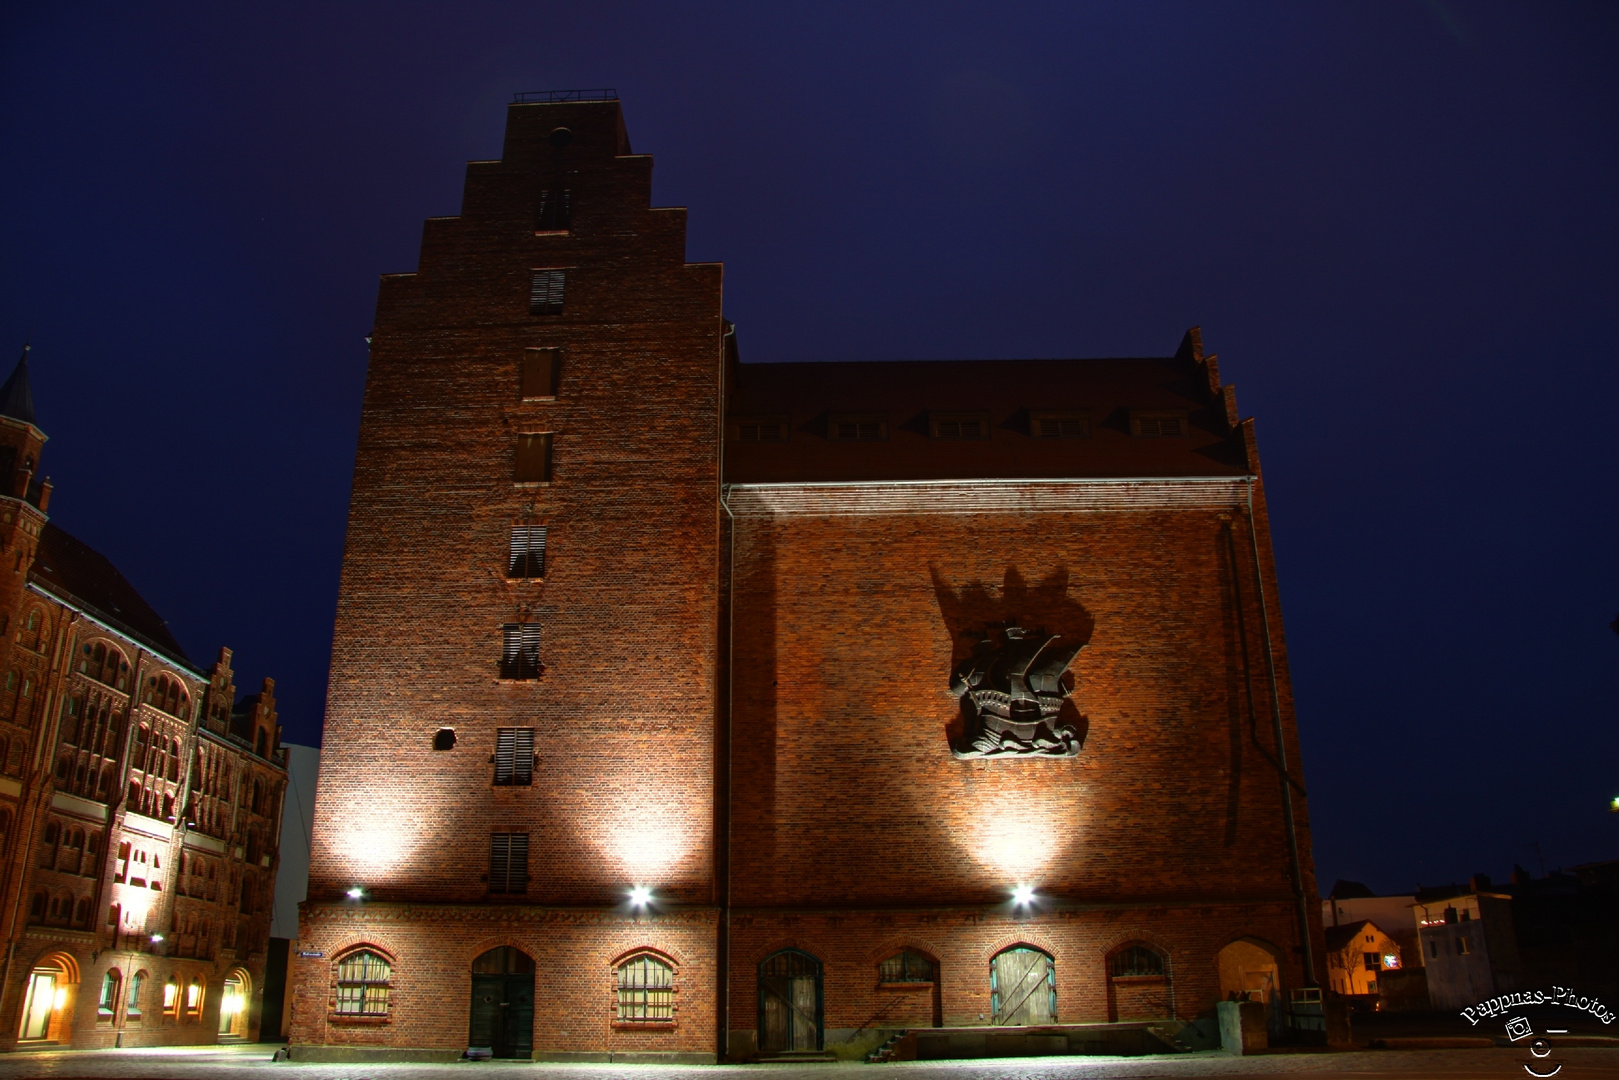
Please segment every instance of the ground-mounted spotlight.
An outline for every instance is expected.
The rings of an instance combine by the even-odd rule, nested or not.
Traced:
[[[165,940],[163,935],[159,934],[152,934],[149,939],[152,944],[159,944]]]
[[[1032,885],[1017,885],[1012,892],[1012,900],[1014,907],[1022,908],[1032,906],[1035,896],[1035,891]]]
[[[363,899],[365,895],[365,890],[359,886],[350,887],[346,892],[346,896],[351,900],[359,901]]]
[[[649,887],[641,886],[635,886],[630,890],[629,899],[632,906],[636,908],[645,908],[650,904],[652,897],[652,891]]]

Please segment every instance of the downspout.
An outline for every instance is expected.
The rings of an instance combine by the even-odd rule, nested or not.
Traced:
[[[725,890],[722,904],[723,946],[721,953],[722,986],[724,991],[721,1007],[721,1060],[728,1058],[732,988],[729,984],[732,860],[732,790],[734,735],[734,633],[736,599],[734,591],[735,517],[728,503],[729,486],[721,484],[720,505],[728,518],[727,563],[726,759],[725,798],[726,829],[725,842]]]
[[[1247,485],[1247,511],[1257,592],[1270,693],[1273,733],[1276,745],[1275,763],[1280,777],[1283,814],[1287,837],[1290,868],[1305,969],[1306,986],[1317,986],[1307,898],[1305,894],[1293,801],[1293,789],[1300,786],[1288,773],[1283,720],[1280,708],[1278,680],[1265,591],[1261,556],[1258,543],[1253,500],[1255,477],[1250,476]]]

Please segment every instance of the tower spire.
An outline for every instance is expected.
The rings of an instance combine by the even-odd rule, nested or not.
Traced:
[[[32,344],[25,342],[19,361],[10,376],[0,388],[0,414],[30,424],[35,423],[35,413],[27,367],[27,360]]]

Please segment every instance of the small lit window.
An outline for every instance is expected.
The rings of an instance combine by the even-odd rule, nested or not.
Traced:
[[[537,679],[542,671],[539,657],[540,645],[540,623],[513,623],[503,625],[503,647],[500,668],[500,677],[506,679]]]
[[[141,1014],[141,991],[147,975],[143,972],[137,972],[130,980],[126,1002],[126,1016],[130,1018],[138,1018]]]
[[[933,982],[935,978],[933,962],[925,956],[912,950],[904,950],[882,961],[879,966],[879,983],[916,983]]]
[[[386,1016],[388,1012],[391,969],[387,961],[375,952],[363,950],[344,957],[337,966],[336,1014],[346,1016]]]
[[[561,270],[535,270],[533,274],[531,286],[531,314],[561,314],[563,307],[566,271]]]
[[[622,1021],[673,1021],[673,968],[659,957],[641,954],[618,967],[618,1019]]]
[[[1470,952],[1470,941],[1466,935],[1459,935],[1456,939],[1456,949],[1457,955],[1468,955]]]
[[[525,433],[518,436],[514,469],[514,481],[520,483],[540,483],[549,482],[551,478],[551,443],[552,437],[550,433]]]
[[[1036,412],[1031,415],[1031,427],[1033,436],[1040,439],[1072,439],[1090,437],[1088,413],[1078,412]]]
[[[543,578],[545,574],[545,559],[547,539],[547,526],[524,525],[511,527],[507,577],[513,578]]]
[[[882,441],[888,438],[888,426],[886,416],[879,414],[845,414],[831,416],[829,420],[828,437],[835,441]]]
[[[979,440],[989,438],[989,416],[984,413],[936,413],[929,416],[930,435],[935,439],[948,440]]]
[[[535,231],[545,232],[566,231],[571,227],[571,189],[545,189],[541,191]]]
[[[489,891],[493,893],[521,893],[526,891],[529,837],[528,833],[492,833],[490,839]]]
[[[496,765],[494,783],[501,786],[514,785],[531,785],[534,750],[534,728],[507,728],[497,730]]]
[[[1150,976],[1161,976],[1165,974],[1163,956],[1150,948],[1140,945],[1132,945],[1115,954],[1110,960],[1110,975],[1116,978]]]
[[[527,348],[524,353],[520,378],[521,397],[525,399],[552,398],[556,396],[560,373],[559,350],[554,348]]]
[[[119,982],[119,976],[116,969],[105,972],[101,985],[98,1003],[98,1015],[103,1016],[111,1016],[115,1010],[118,998]]]
[[[1133,434],[1139,437],[1180,437],[1186,434],[1186,420],[1182,414],[1161,412],[1134,412],[1131,417]]]
[[[171,978],[164,986],[163,993],[163,1007],[166,1012],[176,1009],[179,998],[179,988],[177,982]]]

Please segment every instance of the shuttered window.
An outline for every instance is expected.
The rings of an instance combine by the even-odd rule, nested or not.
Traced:
[[[518,436],[514,465],[514,483],[549,482],[551,471],[551,433],[525,433]]]
[[[527,348],[524,352],[520,377],[520,396],[525,399],[556,397],[559,372],[559,350],[554,348]]]
[[[499,785],[529,785],[532,781],[532,770],[534,751],[534,729],[530,728],[497,729],[497,743],[494,784]]]
[[[507,576],[511,578],[543,578],[545,574],[545,559],[547,539],[547,525],[533,526],[514,526],[511,531],[508,570]]]
[[[541,191],[535,231],[567,231],[571,224],[571,189],[546,189]]]
[[[528,833],[492,833],[490,847],[489,891],[497,893],[521,893],[526,891],[529,837]]]
[[[531,314],[560,314],[563,309],[566,272],[562,270],[535,270],[533,274],[531,288]]]
[[[539,676],[540,623],[512,623],[503,625],[503,647],[499,677],[509,679],[533,679]]]

